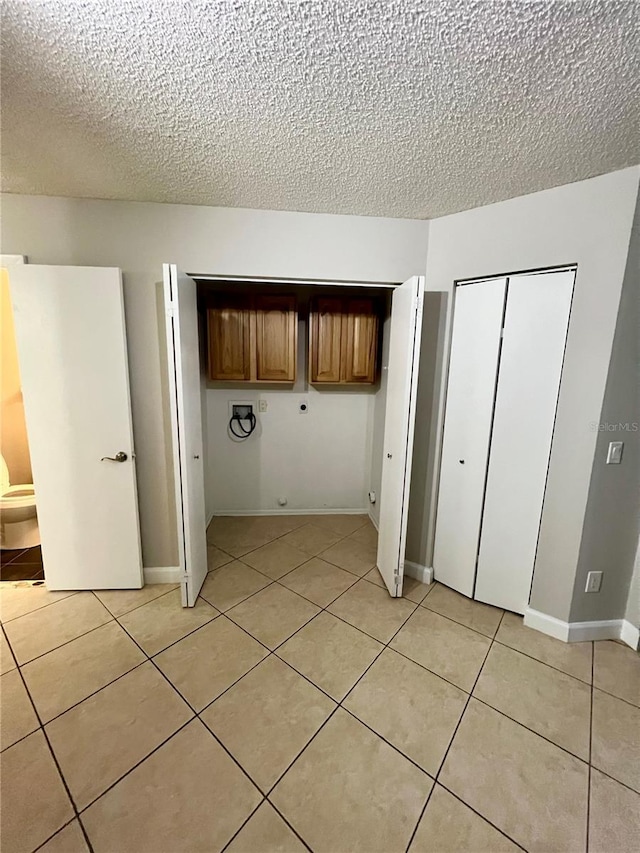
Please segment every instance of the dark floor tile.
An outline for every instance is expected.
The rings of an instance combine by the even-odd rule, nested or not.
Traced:
[[[40,574],[43,570],[41,564],[28,564],[15,561],[9,564],[3,564],[0,568],[0,581],[9,581],[28,580],[35,579],[37,573],[39,578],[45,576]]]
[[[26,549],[4,549],[0,551],[0,565],[4,566],[14,561],[24,553]]]
[[[41,546],[34,546],[36,547],[29,548],[19,552],[13,562],[20,562],[32,564],[38,564],[42,565],[42,555]]]

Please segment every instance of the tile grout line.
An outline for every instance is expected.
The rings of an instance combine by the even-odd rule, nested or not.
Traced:
[[[17,669],[24,689],[28,697],[39,724],[39,729],[42,733],[50,755],[58,772],[61,781],[66,793],[74,815],[73,819],[77,819],[90,852],[93,853],[93,847],[89,839],[85,830],[80,821],[80,815],[58,760],[44,726],[40,715],[27,685],[19,665]],[[68,824],[73,821],[68,821],[47,839],[42,843],[44,844],[49,840]],[[2,628],[3,632],[7,641],[6,632],[3,625]],[[37,729],[30,734],[34,734],[39,730]]]
[[[586,827],[585,850],[589,851],[590,818],[592,770],[592,753],[593,731],[593,710],[595,671],[595,643],[591,642],[591,675],[590,698],[589,721],[588,769],[587,774],[587,790],[586,813]]]
[[[4,625],[8,624],[45,608],[51,606],[76,595],[82,592],[94,592],[91,590],[76,590],[66,591],[53,590],[52,593],[65,592],[69,593],[53,601],[47,602],[32,610],[9,619],[0,619],[0,622]],[[23,583],[29,585],[22,588],[43,588],[41,586],[38,581],[33,581],[28,579],[24,581],[0,581],[0,590],[3,583],[12,584]],[[37,587],[34,584],[39,583]]]
[[[470,691],[467,695],[465,705],[453,732],[434,778],[434,790],[439,781],[440,775],[466,713],[473,695],[474,690],[485,665],[501,624],[504,617],[504,610],[496,631],[487,649],[483,660]],[[418,820],[406,849],[408,851],[414,838],[427,807],[431,793]],[[483,815],[479,816],[519,847],[522,847],[505,832],[497,827]],[[471,808],[467,803],[458,796],[457,798],[466,806]]]

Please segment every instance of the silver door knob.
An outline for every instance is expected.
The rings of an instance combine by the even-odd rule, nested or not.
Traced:
[[[128,457],[125,452],[119,451],[114,457],[110,457],[106,456],[101,458],[101,461],[112,461],[121,463],[126,461]]]

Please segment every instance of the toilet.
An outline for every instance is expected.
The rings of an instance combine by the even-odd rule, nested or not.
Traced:
[[[24,549],[40,545],[40,538],[36,508],[36,498],[33,484],[24,484],[11,486],[8,469],[4,458],[0,455],[0,549]]]

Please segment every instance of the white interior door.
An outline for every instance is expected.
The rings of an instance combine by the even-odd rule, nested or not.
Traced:
[[[473,595],[492,422],[506,289],[506,278],[459,285],[456,289],[452,339],[448,380],[434,547],[434,574],[436,579],[469,597]]]
[[[194,606],[199,592],[207,573],[207,556],[200,371],[196,283],[173,265],[165,264],[163,268],[170,398],[173,447],[179,562],[182,575],[182,606]]]
[[[390,324],[389,356],[387,370],[387,381],[380,505],[377,565],[391,596],[401,596],[404,568],[409,492],[413,445],[423,303],[424,278],[416,275],[393,291]]]
[[[475,594],[476,599],[523,614],[528,603],[544,496],[573,290],[575,271],[571,270],[509,277],[506,311],[479,553]]]
[[[139,588],[143,582],[122,284],[120,270],[108,268],[18,265],[8,268],[11,293],[46,584],[51,590]],[[116,462],[103,458],[121,456]]]

